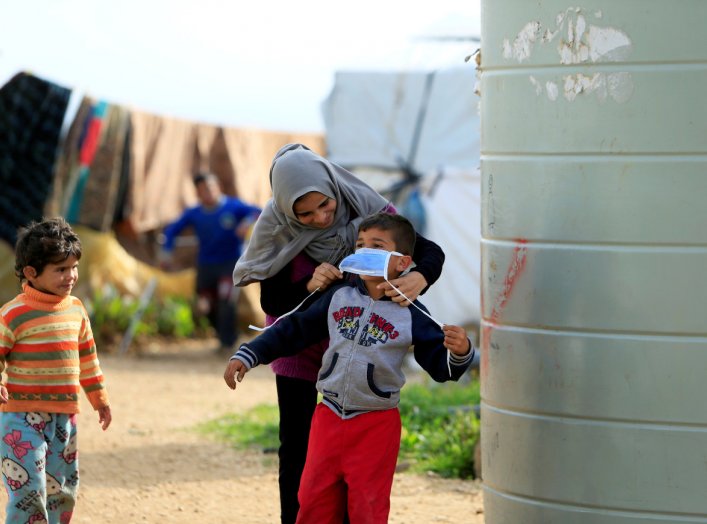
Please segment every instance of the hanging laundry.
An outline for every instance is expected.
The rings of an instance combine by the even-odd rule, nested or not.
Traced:
[[[127,183],[122,179],[128,172],[123,169],[129,122],[129,112],[123,107],[84,97],[68,132],[56,168],[54,192],[52,199],[52,208],[56,214],[63,214],[70,222],[87,226],[100,231],[109,231],[113,226],[118,205],[120,188]]]
[[[71,90],[26,73],[19,73],[0,88],[0,187],[0,237],[14,246],[18,228],[33,220],[40,220],[43,215],[45,203],[50,192],[53,179],[53,170],[63,120],[71,94]]]

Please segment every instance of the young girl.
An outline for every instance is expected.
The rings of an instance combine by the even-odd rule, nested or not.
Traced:
[[[382,211],[395,212],[394,207],[373,189],[348,171],[318,155],[302,144],[289,144],[278,151],[273,160],[270,175],[273,197],[266,205],[255,226],[248,247],[234,269],[234,284],[240,287],[259,280],[261,287],[261,305],[266,314],[268,323],[293,309],[317,289],[320,293],[343,276],[337,268],[338,262],[353,251],[360,222],[367,216]],[[282,524],[291,524],[295,522],[299,507],[297,495],[307,452],[310,424],[317,403],[316,378],[328,340],[323,340],[295,356],[277,359],[271,366],[275,372],[280,416],[279,480]],[[436,244],[418,235],[413,259],[416,265],[411,272],[392,281],[411,301],[439,278],[445,255]],[[385,282],[380,285],[393,300],[404,306],[410,305]]]
[[[104,431],[110,425],[112,417],[87,313],[80,300],[70,295],[78,279],[78,263],[81,256],[81,242],[64,219],[56,218],[33,223],[20,231],[16,245],[16,273],[22,283],[23,292],[0,308],[0,371],[6,375],[0,389],[0,446],[3,478],[8,496],[6,522],[70,522],[76,500],[79,478],[76,442],[77,438],[76,415],[79,411],[79,390],[83,387]]]

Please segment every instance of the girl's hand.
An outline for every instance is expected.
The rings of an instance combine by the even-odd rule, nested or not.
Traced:
[[[8,392],[6,387],[4,385],[0,385],[0,404],[4,404],[8,402],[9,398]]]
[[[331,284],[343,278],[343,273],[336,267],[328,263],[323,263],[316,267],[314,272],[310,280],[307,284],[307,289],[310,293],[315,291],[318,287],[319,291],[323,291]]]
[[[427,282],[420,272],[412,271],[407,274],[396,279],[389,281],[410,299],[410,301],[414,301],[427,286]],[[397,292],[388,282],[383,282],[377,285],[377,289],[385,290],[385,294],[400,305],[406,307],[411,303]]]
[[[471,345],[465,330],[461,327],[452,325],[444,325],[443,330],[445,336],[444,341],[444,346],[456,355],[463,356],[469,353]]]
[[[112,417],[111,410],[109,406],[105,406],[98,409],[99,418],[99,422],[101,426],[104,431],[109,427],[112,421]]]

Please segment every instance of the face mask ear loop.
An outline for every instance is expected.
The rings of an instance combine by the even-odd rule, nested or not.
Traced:
[[[295,312],[313,295],[321,289],[318,287],[311,293],[301,302],[292,310],[284,314],[279,317],[271,324],[262,328],[252,325],[247,326],[253,330],[261,332],[271,327],[277,323],[281,319],[286,317]]]
[[[386,275],[385,280],[398,294],[402,296],[410,302],[410,304],[416,308],[426,316],[436,323],[440,328],[444,328],[444,324],[437,320],[425,311],[418,306],[411,300],[401,291],[390,282]],[[450,362],[451,360],[451,355],[449,349],[447,349],[447,366],[450,378],[452,377],[451,366]]]

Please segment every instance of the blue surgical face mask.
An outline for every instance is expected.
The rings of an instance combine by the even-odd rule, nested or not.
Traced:
[[[399,256],[403,255],[397,252],[378,249],[364,248],[360,248],[354,253],[344,258],[339,265],[339,269],[343,272],[355,273],[361,275],[382,277],[387,279],[388,273],[388,268],[390,257],[394,255]]]

